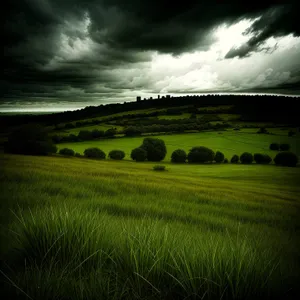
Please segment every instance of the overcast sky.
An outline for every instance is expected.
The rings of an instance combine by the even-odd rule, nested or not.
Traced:
[[[90,105],[97,105],[115,102],[134,101],[137,95],[144,97],[168,94],[175,95],[180,94],[227,92],[262,92],[300,95],[300,31],[299,12],[295,4],[264,4],[264,0],[246,4],[226,4],[222,1],[207,1],[208,4],[195,4],[190,1],[180,1],[170,6],[171,1],[159,0],[12,0],[6,2],[8,6],[0,12],[4,21],[2,37],[4,39],[3,72],[1,76],[1,94],[0,111],[35,110],[47,110],[51,111],[80,108]]]

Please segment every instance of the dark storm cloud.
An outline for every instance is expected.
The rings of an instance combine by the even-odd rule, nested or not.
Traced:
[[[296,4],[289,4],[283,5],[271,8],[267,12],[263,14],[261,18],[253,23],[252,26],[244,33],[251,33],[255,35],[239,48],[233,48],[226,54],[225,58],[244,57],[249,56],[251,52],[255,51],[259,51],[270,50],[263,47],[259,50],[259,46],[263,45],[266,40],[271,37],[278,37],[290,34],[292,34],[295,36],[300,36],[300,22],[296,22],[299,16],[299,12]]]
[[[134,0],[130,1],[118,0],[11,0],[6,2],[7,6],[1,10],[1,16],[4,21],[2,28],[2,37],[4,48],[2,59],[1,88],[1,99],[37,96],[49,98],[58,96],[73,99],[74,93],[82,93],[89,94],[93,92],[110,94],[112,89],[116,93],[123,91],[126,87],[126,82],[118,83],[113,75],[109,70],[120,66],[124,68],[128,64],[137,64],[151,60],[148,51],[155,51],[177,55],[184,52],[196,49],[208,49],[214,41],[210,33],[211,29],[223,22],[229,24],[246,17],[255,17],[263,15],[261,20],[253,24],[251,31],[256,32],[264,30],[255,36],[256,40],[249,41],[249,47],[244,49],[244,55],[268,36],[289,33],[299,34],[299,27],[295,28],[290,22],[296,13],[292,6],[287,5],[285,9],[280,13],[276,10],[274,15],[268,13],[273,6],[262,1],[249,4],[241,3],[229,4],[222,1],[195,4],[191,1],[181,1],[176,4],[163,0]],[[61,52],[62,34],[71,50],[79,40],[84,44],[86,38],[93,42],[93,49],[81,58],[69,56]],[[89,24],[85,33],[76,25],[79,20],[84,20],[88,16]],[[146,87],[147,83],[141,80],[136,87]],[[99,84],[96,88],[95,83]]]

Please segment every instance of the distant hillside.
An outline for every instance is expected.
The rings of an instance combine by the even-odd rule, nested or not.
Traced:
[[[286,122],[299,126],[299,117],[297,111],[299,104],[299,97],[291,97],[267,95],[204,95],[202,96],[161,97],[163,98],[141,100],[139,101],[120,104],[111,104],[95,106],[89,106],[83,109],[74,111],[68,111],[60,113],[55,113],[47,115],[0,116],[0,126],[8,126],[21,124],[31,122],[37,122],[50,125],[89,118],[105,116],[130,111],[154,108],[160,109],[163,108],[173,108],[184,105],[189,105],[198,108],[209,106],[231,105],[232,107],[225,113],[240,114],[245,121],[261,121]]]

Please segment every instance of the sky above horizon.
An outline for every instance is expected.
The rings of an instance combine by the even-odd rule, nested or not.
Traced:
[[[254,92],[293,95],[300,95],[300,24],[297,20],[298,12],[295,1],[288,4],[269,4],[261,2],[244,5],[237,3],[226,4],[220,1],[197,4],[188,1],[172,5],[163,0],[129,0],[11,0],[6,8],[1,11],[4,22],[3,28],[4,54],[2,60],[0,111],[52,111],[71,110],[91,105],[133,101],[139,96],[146,98],[167,94],[174,95],[209,93],[250,93]]]

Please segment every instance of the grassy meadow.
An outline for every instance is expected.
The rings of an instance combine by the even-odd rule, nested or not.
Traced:
[[[243,129],[240,131],[235,131],[231,129],[226,131],[216,131],[196,133],[190,133],[155,136],[164,140],[168,151],[164,161],[170,161],[172,152],[179,148],[184,149],[187,153],[193,146],[206,146],[216,151],[218,150],[223,152],[229,160],[234,154],[240,155],[244,152],[257,153],[264,153],[269,154],[273,159],[278,152],[276,151],[269,150],[269,146],[272,142],[285,143],[289,143],[291,146],[291,151],[295,152],[299,157],[300,153],[300,135],[288,137],[286,132],[276,128],[269,129],[270,133],[274,133],[274,135],[261,134],[257,134],[257,129]],[[58,149],[66,148],[70,148],[83,155],[84,150],[90,147],[97,147],[104,151],[107,155],[111,150],[118,149],[123,150],[126,154],[125,159],[130,159],[130,154],[133,149],[141,145],[144,137],[126,137],[122,138],[96,140],[73,143],[67,143],[57,144]]]
[[[5,299],[216,299],[291,299],[298,286],[299,274],[299,188],[300,169],[267,165],[178,165],[165,162],[168,171],[156,172],[151,169],[155,163],[137,163],[132,161],[92,160],[83,158],[41,157],[2,154],[0,158],[1,172],[1,277]],[[252,150],[254,146],[268,148],[269,141],[262,141],[240,134],[236,143],[220,135],[215,142],[212,133],[199,134],[163,136],[168,148],[168,159],[172,150],[171,146],[185,148],[200,144],[224,151],[228,155],[233,152]],[[130,139],[125,138],[92,143],[107,151],[111,148],[131,149],[140,144],[142,138]],[[69,146],[80,153],[85,147],[75,149],[84,143],[75,143]],[[100,144],[111,143],[107,148]],[[200,139],[202,134],[206,137],[205,141]]]

